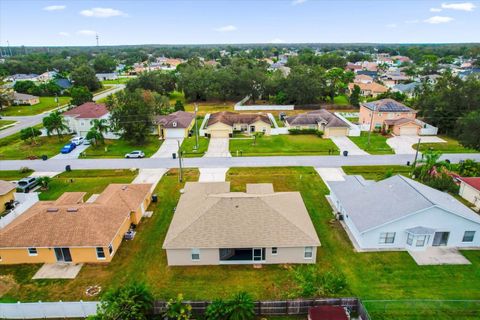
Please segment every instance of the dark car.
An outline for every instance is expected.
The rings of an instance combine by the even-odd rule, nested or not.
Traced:
[[[63,154],[67,154],[74,150],[76,148],[76,144],[74,143],[70,143],[66,145],[61,149],[61,153]]]
[[[38,185],[38,181],[37,178],[33,177],[26,177],[28,178],[24,178],[18,181],[17,186],[17,192],[26,193],[27,193],[31,190],[36,186]]]

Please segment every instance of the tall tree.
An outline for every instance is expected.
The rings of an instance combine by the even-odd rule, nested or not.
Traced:
[[[328,70],[326,74],[326,79],[327,79],[329,95],[333,105],[335,96],[341,93],[345,92],[348,85],[348,83],[352,82],[355,76],[352,72],[339,68],[333,68]]]
[[[467,114],[462,118],[458,119],[457,123],[458,137],[462,145],[473,149],[480,150],[480,110],[474,111]]]
[[[32,142],[34,142],[35,137],[39,136],[41,135],[41,131],[37,128],[33,127],[29,127],[20,130],[20,138],[25,141],[25,140],[29,140]]]
[[[98,54],[93,61],[93,67],[96,73],[109,73],[114,71],[116,67],[116,64],[115,59],[108,54]]]
[[[60,113],[61,112],[56,111],[51,113],[47,116],[42,119],[43,125],[47,131],[47,135],[49,136],[54,132],[56,132],[59,140],[63,133],[63,132],[68,130],[69,129],[63,117]]]
[[[87,65],[88,64],[83,64],[73,70],[71,74],[71,78],[75,86],[83,86],[88,88],[92,92],[101,88],[101,84],[97,78],[96,78],[94,69]]]
[[[93,94],[89,91],[87,87],[81,86],[75,86],[70,89],[70,94],[72,98],[71,103],[74,105],[80,105],[86,102],[89,102],[93,100]]]
[[[359,86],[355,84],[353,88],[352,92],[349,98],[350,104],[358,107],[360,102],[360,96],[361,90]]]
[[[104,143],[104,134],[108,132],[109,128],[109,125],[107,120],[105,119],[95,119],[91,120],[92,129],[96,131],[101,136],[99,137],[101,142]]]

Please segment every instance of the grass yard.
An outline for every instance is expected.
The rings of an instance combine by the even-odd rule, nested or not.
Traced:
[[[206,137],[199,136],[198,143],[198,150],[193,150],[196,145],[196,138],[194,134],[192,137],[188,137],[184,139],[181,148],[184,153],[183,156],[187,158],[194,157],[201,157],[204,155],[208,148],[209,143],[209,139],[205,138]],[[199,116],[196,121],[197,121],[197,128],[200,129],[202,122],[204,118]],[[192,129],[195,131],[195,125]]]
[[[387,138],[381,134],[372,132],[370,139],[370,146],[368,146],[368,132],[361,132],[361,136],[357,137],[349,137],[358,147],[371,154],[377,155],[380,154],[394,154],[394,152],[386,142]]]
[[[25,172],[21,172],[18,170],[7,170],[5,171],[0,171],[0,180],[14,181],[19,180],[32,174],[34,170],[30,170]]]
[[[157,299],[171,298],[181,291],[187,299],[211,299],[230,296],[232,292],[243,290],[250,292],[256,299],[278,299],[293,298],[297,296],[290,268],[282,265],[264,265],[260,270],[247,265],[229,266],[171,267],[166,266],[166,256],[161,247],[183,184],[179,183],[176,170],[171,170],[162,179],[154,192],[159,195],[159,202],[150,205],[149,209],[154,211],[152,218],[143,220],[137,229],[138,233],[134,241],[124,242],[109,265],[85,265],[75,280],[30,280],[41,265],[0,266],[0,275],[12,280],[0,301],[90,300],[84,294],[86,287],[96,284],[102,286],[102,293],[112,287],[131,281],[146,281]],[[471,261],[472,265],[452,266],[417,266],[407,252],[355,253],[345,232],[338,222],[333,220],[332,210],[324,196],[329,192],[326,186],[313,168],[303,167],[283,168],[231,168],[227,174],[227,180],[231,182],[232,191],[244,191],[246,183],[272,182],[276,191],[300,191],[322,244],[317,253],[317,267],[320,272],[335,270],[344,274],[349,286],[338,296],[358,296],[364,300],[395,299],[480,299],[480,251],[463,251],[464,255]],[[452,313],[455,319],[478,319],[480,312],[478,305],[451,305],[445,310],[438,310],[433,302],[424,317],[418,317],[412,304],[400,304],[394,308],[389,308],[383,303],[368,302],[372,319],[452,319]],[[186,181],[197,181],[199,171],[188,169],[184,171]]]
[[[86,201],[92,194],[97,194],[102,192],[108,184],[115,183],[130,183],[138,173],[138,171],[124,170],[73,170],[69,172],[64,172],[59,175],[52,178],[48,191],[42,191],[39,195],[39,200],[55,200],[65,192],[88,192],[84,200]]]
[[[444,153],[476,153],[480,151],[472,149],[466,148],[459,143],[456,139],[446,136],[437,136],[447,142],[445,143],[421,143],[419,149],[420,152],[424,152],[430,150],[438,151]]]
[[[27,116],[36,115],[44,112],[49,111],[57,107],[57,103],[55,101],[55,97],[40,97],[40,103],[32,106],[11,106],[6,108],[0,112],[1,116]],[[70,102],[71,98],[69,97],[58,97],[59,103],[58,101],[58,106],[64,105]]]
[[[345,95],[339,95],[334,98],[334,103],[337,105],[343,106],[347,106],[351,104],[350,103],[348,97]]]
[[[128,81],[132,79],[133,78],[127,77],[122,77],[115,80],[105,80],[101,81],[102,85],[122,84],[126,84]]]
[[[0,160],[12,160],[19,159],[17,160],[39,158],[43,155],[47,155],[49,158],[58,154],[63,146],[70,140],[71,136],[65,135],[59,138],[57,136],[45,137],[36,137],[35,139],[36,143],[27,142],[20,139],[20,133],[16,133],[7,137],[0,139]]]
[[[257,138],[255,146],[253,144],[254,140],[249,138],[243,139],[230,139],[230,151],[233,157],[237,155],[237,150],[244,156],[267,156],[290,155],[329,155],[329,150],[333,150],[332,155],[338,155],[339,151],[335,144],[329,139],[323,139],[314,135],[278,135],[274,136],[264,136]]]
[[[401,174],[405,176],[409,177],[411,172],[412,172],[412,168],[408,166],[394,165],[384,165],[386,166],[378,165],[372,166],[343,166],[342,168],[344,172],[348,175],[360,175],[367,180],[373,180],[377,181],[386,178],[386,173],[392,173],[392,175]]]
[[[0,120],[0,130],[6,129],[7,127],[5,126],[8,126],[12,124],[16,123],[16,121],[8,120]]]
[[[96,146],[92,145],[87,149],[85,151],[85,158],[123,158],[126,154],[135,150],[140,150],[144,152],[146,157],[150,157],[158,150],[162,143],[156,135],[151,135],[143,145],[138,145],[134,143],[120,139],[116,139],[112,140],[108,139],[105,140],[105,145],[99,144]]]

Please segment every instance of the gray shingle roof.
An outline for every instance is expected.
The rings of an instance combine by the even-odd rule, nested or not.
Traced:
[[[330,112],[324,109],[323,109],[313,111],[292,116],[286,118],[286,120],[290,126],[299,125],[316,125],[319,123],[326,123],[326,127],[349,127],[349,125],[345,122]]]
[[[373,110],[379,112],[416,112],[416,111],[408,107],[403,104],[392,99],[382,99],[380,100],[379,100],[367,103],[363,103],[362,105],[371,110]]]
[[[167,115],[156,116],[154,120],[154,124],[161,125],[166,128],[185,128],[189,127],[192,122],[194,118],[194,114],[182,111],[177,111]]]
[[[448,194],[437,190],[400,175],[397,175],[390,178],[377,182],[371,182],[363,185],[357,176],[347,176],[345,181],[339,181],[329,182],[329,186],[356,227],[360,232],[364,232],[374,228],[407,216],[416,212],[436,206],[462,217],[480,224],[480,217],[470,209]]]

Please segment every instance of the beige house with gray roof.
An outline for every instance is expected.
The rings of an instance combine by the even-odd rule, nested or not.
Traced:
[[[230,182],[198,183],[187,183],[181,196],[162,248],[167,250],[168,266],[193,265],[253,264],[315,263],[317,247],[321,245],[318,237],[302,198],[299,192],[274,192],[272,184],[248,184],[246,192],[230,192]]]

